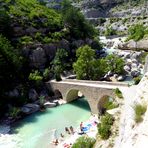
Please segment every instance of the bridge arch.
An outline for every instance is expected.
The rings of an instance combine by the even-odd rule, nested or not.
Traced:
[[[79,90],[77,89],[71,89],[69,90],[68,90],[66,94],[66,98],[65,98],[67,102],[70,102],[78,98],[78,94]]]
[[[91,104],[89,98],[90,97],[86,94],[88,93],[86,93],[82,90],[76,89],[77,88],[72,88],[68,90],[67,91],[65,95],[65,100],[66,102],[70,102],[79,98],[79,92],[81,92],[86,99],[86,100],[88,103],[91,110]]]
[[[98,110],[100,115],[104,114],[106,112],[107,108],[109,109],[112,105],[117,106],[118,106],[118,103],[115,97],[116,96],[110,95],[105,95],[101,97],[100,98],[97,105]]]

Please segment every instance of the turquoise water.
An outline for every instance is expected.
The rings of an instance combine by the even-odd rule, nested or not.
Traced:
[[[87,120],[90,116],[90,109],[88,104],[86,100],[83,98],[84,99],[79,99],[71,103],[59,106],[54,108],[50,108],[48,109],[44,112],[39,112],[31,115],[25,118],[15,125],[13,133],[15,133],[19,135],[18,137],[21,139],[21,147],[20,145],[17,147],[28,148],[44,148],[49,147],[51,141],[52,131],[53,129],[57,129],[58,133],[59,136],[61,132],[62,133],[65,134],[64,128],[66,127],[73,126],[74,128],[78,127],[81,121],[83,121]]]

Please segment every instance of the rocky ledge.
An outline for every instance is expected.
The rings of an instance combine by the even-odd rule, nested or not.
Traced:
[[[142,40],[135,42],[137,41],[131,40],[130,41],[123,43],[119,44],[118,47],[119,49],[130,50],[143,50],[148,51],[148,39],[142,39]]]

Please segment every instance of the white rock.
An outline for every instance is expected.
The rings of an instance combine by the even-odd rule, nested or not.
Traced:
[[[125,71],[129,72],[131,70],[130,66],[126,65],[125,64],[124,69]]]
[[[45,105],[44,106],[49,108],[57,106],[56,105],[56,103],[47,102],[43,104]]]

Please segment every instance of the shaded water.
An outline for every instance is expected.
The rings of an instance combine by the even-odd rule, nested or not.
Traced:
[[[50,144],[52,135],[52,131],[53,129],[57,129],[58,133],[59,136],[61,132],[62,133],[65,134],[64,128],[66,127],[73,126],[74,128],[78,127],[81,121],[83,121],[87,120],[90,116],[90,109],[88,104],[86,100],[83,98],[84,99],[79,99],[71,103],[60,106],[53,108],[48,109],[44,112],[42,114],[41,112],[35,113],[25,118],[16,124],[15,125],[13,132],[17,134],[19,139],[20,140],[21,140],[17,147],[28,148],[42,148],[51,147]]]

